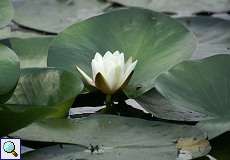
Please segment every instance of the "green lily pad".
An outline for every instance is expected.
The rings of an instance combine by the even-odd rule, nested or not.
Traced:
[[[138,61],[131,80],[125,90],[126,94],[130,97],[135,97],[154,87],[154,79],[162,72],[167,70],[174,65],[185,59],[190,58],[196,46],[196,42],[192,33],[188,31],[185,27],[173,19],[160,13],[154,12],[149,10],[134,8],[129,8],[127,9],[121,9],[98,16],[89,19],[71,26],[57,36],[54,40],[50,47],[48,57],[48,66],[60,67],[68,70],[77,73],[75,65],[77,65],[88,74],[91,75],[91,62],[97,51],[103,55],[107,51],[117,51],[124,52],[126,60],[131,56]]]
[[[9,97],[11,92],[12,92],[16,85],[19,77],[20,71],[20,69],[19,60],[17,56],[12,50],[1,44],[0,45],[0,102],[2,103],[6,101]]]
[[[47,61],[48,49],[51,42],[53,38],[51,37],[45,37],[47,38],[42,37],[38,38],[38,37],[36,38],[17,39],[10,39],[10,43],[12,48],[17,54],[19,56],[21,68],[38,67],[47,67]]]
[[[24,154],[23,155],[23,159],[28,160],[64,160],[62,159],[69,160],[73,159],[80,160],[115,160],[119,159],[124,160],[134,160],[147,159],[151,157],[154,159],[161,160],[171,160],[176,159],[176,148],[171,146],[159,147],[135,147],[113,148],[100,150],[97,152],[93,153],[86,147],[70,145],[62,145],[61,147],[57,145],[58,146],[53,146],[40,149]]]
[[[54,33],[59,33],[67,27],[78,21],[91,17],[103,12],[104,9],[106,8],[111,4],[95,0],[48,0],[50,1],[44,0],[20,0],[13,3],[15,11],[14,21],[23,26],[43,31]]]
[[[54,111],[54,108],[48,107],[45,108],[40,106],[34,106],[16,105],[12,105],[0,104],[0,124],[1,128],[0,133],[0,137],[8,135],[8,134],[26,126],[35,121],[48,115],[49,113]]]
[[[156,86],[157,90],[173,104],[179,106],[193,110],[202,113],[211,117],[214,119],[218,118],[222,125],[215,123],[216,120],[213,120],[212,124],[215,129],[209,130],[215,133],[207,133],[210,135],[217,135],[221,134],[230,128],[224,128],[228,125],[224,125],[222,124],[226,124],[226,120],[230,121],[229,117],[230,111],[230,91],[229,93],[230,85],[230,72],[228,68],[230,67],[230,55],[217,55],[201,60],[187,61],[179,64],[175,66],[166,73],[159,76],[156,81]]]
[[[83,85],[80,79],[76,76],[71,73],[53,68],[29,68],[27,69],[22,69],[20,78],[17,86],[11,98],[7,102],[7,104],[14,104],[29,105],[42,106],[46,107],[48,106],[52,106],[58,110],[54,113],[53,113],[52,117],[62,117],[67,115],[70,108],[76,96],[82,91]]]
[[[207,57],[218,54],[230,54],[230,21],[217,18],[210,17],[206,17],[198,16],[199,17],[194,17],[180,18],[179,20],[183,23],[195,34],[199,41],[198,46],[196,51],[191,58],[195,59],[199,59]]]
[[[13,9],[12,5],[10,1],[11,0],[1,0],[0,3],[0,28],[4,27],[5,26],[10,23],[10,22],[13,17],[14,12]]]
[[[207,133],[209,139],[213,139],[213,138],[217,137],[223,133],[230,131],[230,120],[229,115],[228,117],[220,118],[213,119],[199,122],[197,125],[197,127],[201,129]]]
[[[169,148],[174,148],[174,157],[171,159],[175,159],[177,152],[176,147],[176,143],[178,139],[194,138],[200,141],[205,140],[206,135],[197,128],[190,126],[143,120],[141,119],[131,118],[109,115],[94,115],[89,117],[78,119],[50,119],[35,123],[25,128],[11,134],[11,136],[20,138],[26,140],[49,142],[56,142],[82,145],[86,148],[90,147],[90,145],[97,146],[108,153],[108,155],[102,153],[102,157],[111,156],[111,154],[115,156],[121,151],[122,156],[132,156],[132,153],[138,150],[142,150],[147,153],[148,156],[157,154],[152,150],[160,151],[157,153],[162,156],[169,151]],[[195,157],[201,156],[209,152],[209,145],[208,145],[199,151],[195,147],[193,151]],[[86,155],[91,156],[87,152]],[[166,159],[168,159],[166,154]]]
[[[47,35],[41,34],[39,33],[34,31],[23,29],[15,29],[17,30],[12,29],[12,27],[11,26],[7,26],[5,27],[0,29],[0,40],[12,38],[25,38],[40,37],[44,37]]]
[[[151,89],[151,90],[140,96],[134,99],[143,107],[143,108],[156,117],[163,119],[181,121],[198,121],[203,120],[209,118],[206,116],[198,112],[193,111],[189,109],[178,106],[173,105],[165,98],[158,93],[155,89]]]
[[[197,12],[202,12],[204,11],[209,12],[207,11],[214,12],[222,12],[230,10],[230,1],[228,0],[169,0],[120,0],[108,0],[111,2],[115,2],[123,5],[135,7],[140,7],[153,10],[156,11],[172,13],[176,13],[182,16],[187,16]]]

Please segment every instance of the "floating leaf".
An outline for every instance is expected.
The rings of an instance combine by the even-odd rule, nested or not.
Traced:
[[[176,151],[175,147],[170,146],[160,147],[135,147],[113,148],[109,148],[101,149],[97,152],[93,153],[86,147],[77,146],[71,145],[64,145],[60,146],[56,145],[58,146],[53,146],[44,148],[27,153],[22,156],[26,160],[63,160],[63,159],[68,160],[74,159],[79,160],[118,160],[116,159],[128,160],[132,159],[133,160],[147,159],[151,157],[158,160],[171,160],[176,159]]]
[[[14,12],[13,9],[12,5],[10,1],[11,0],[1,0],[0,3],[0,28],[4,27],[5,26],[10,23],[10,22],[13,17]]]
[[[1,44],[0,45],[0,101],[1,103],[6,101],[10,96],[17,83],[19,76],[20,73],[19,60],[17,56],[12,50]]]
[[[14,21],[23,26],[43,31],[54,33],[58,33],[63,30],[67,27],[76,22],[96,15],[102,12],[105,8],[109,6],[109,3],[102,2],[97,0],[48,0],[50,1],[44,0],[22,0],[13,2],[15,11]]]
[[[196,112],[193,111],[189,109],[178,106],[173,105],[166,99],[158,93],[155,89],[151,89],[151,90],[140,96],[134,99],[144,108],[144,109],[151,113],[156,117],[164,119],[182,121],[197,121],[207,119],[207,117],[203,114]]]
[[[5,136],[12,132],[24,127],[29,124],[40,118],[47,116],[49,113],[54,111],[54,108],[48,107],[44,108],[43,106],[37,106],[13,105],[0,104],[0,127],[1,125],[0,133],[0,137]]]
[[[98,154],[98,158],[102,157],[119,156],[119,152],[124,158],[132,158],[137,159],[131,154],[141,150],[145,154],[137,157],[150,157],[154,156],[158,157],[161,156],[166,159],[175,159],[177,154],[176,145],[176,141],[180,138],[194,138],[198,140],[202,140],[206,139],[206,135],[195,127],[190,126],[173,124],[153,121],[148,121],[140,119],[109,115],[96,115],[85,118],[77,119],[51,119],[35,123],[10,135],[12,136],[27,140],[49,142],[56,142],[74,144],[83,145],[86,149],[91,146],[100,148],[104,154]],[[84,154],[82,156],[96,156],[94,155],[90,155],[90,150]],[[208,145],[205,153],[201,151],[199,156],[203,155],[210,149]],[[52,158],[53,153],[49,154]],[[77,154],[75,156],[80,156],[82,155]],[[66,152],[65,154],[62,156],[66,156]],[[193,157],[197,157],[197,154]]]
[[[230,111],[230,91],[230,72],[228,68],[230,67],[230,55],[216,55],[202,60],[190,61],[186,61],[175,66],[166,73],[159,76],[156,81],[156,86],[157,90],[173,104],[177,106],[183,107],[205,114],[214,119],[217,118],[220,120],[214,120],[210,121],[214,128],[209,131],[214,131],[214,133],[207,133],[210,135],[218,135],[230,129],[225,127],[230,125],[222,125],[225,124],[230,124],[225,122],[226,120],[230,121],[229,117]],[[218,124],[218,121],[223,124]]]
[[[70,108],[76,96],[82,91],[83,85],[80,79],[76,76],[69,72],[56,69],[52,68],[30,68],[21,70],[21,75],[17,86],[14,92],[12,97],[8,100],[7,104],[14,104],[29,105],[42,106],[46,107],[48,106],[52,106],[58,110],[54,113],[53,112],[53,117],[62,117],[67,115]]]
[[[197,128],[198,127],[207,133],[208,133],[208,138],[211,139],[212,139],[228,131],[230,131],[230,118],[228,117],[224,118],[220,117],[222,118],[211,119],[211,120],[202,121],[197,124]]]
[[[169,13],[176,13],[182,16],[187,16],[197,12],[205,12],[203,11],[210,12],[222,12],[230,10],[230,1],[228,0],[169,0],[121,0],[110,0],[108,1],[114,2],[128,6],[138,7],[142,7],[147,9],[151,9],[151,10]]]
[[[180,18],[179,20],[187,26],[190,30],[194,32],[194,33],[198,39],[199,43],[198,42],[198,47],[196,51],[191,58],[195,59],[199,59],[207,57],[218,54],[230,54],[230,21],[217,18],[210,17],[206,17],[198,16],[199,17],[194,17]]]
[[[159,13],[143,9],[133,8],[123,9],[110,12],[84,21],[71,26],[57,36],[54,40],[49,50],[48,61],[48,66],[64,68],[77,74],[76,64],[89,75],[91,75],[91,61],[96,53],[97,51],[103,55],[107,51],[113,52],[117,50],[124,52],[126,60],[131,56],[139,61],[138,62],[131,80],[125,90],[126,94],[130,97],[135,97],[145,92],[153,87],[155,78],[162,72],[167,70],[174,65],[181,61],[190,57],[194,50],[196,45],[196,42],[192,34],[182,25],[169,17]]]
[[[44,37],[47,36],[38,32],[33,31],[24,29],[12,29],[12,27],[11,26],[7,26],[5,27],[0,29],[0,40],[4,39],[15,38],[25,38],[40,37]]]
[[[10,42],[12,48],[17,54],[19,56],[21,68],[38,67],[45,67],[47,66],[47,62],[48,48],[53,38],[51,37],[42,37],[38,38],[38,37],[36,38],[17,39],[11,39]]]

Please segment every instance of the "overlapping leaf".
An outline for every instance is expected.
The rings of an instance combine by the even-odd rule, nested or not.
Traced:
[[[179,20],[187,26],[190,30],[194,32],[199,41],[197,49],[191,58],[195,59],[199,59],[211,56],[218,54],[230,54],[230,21],[217,18],[210,17],[206,17],[198,16],[199,17],[194,17],[180,18]]]
[[[178,106],[173,105],[166,99],[158,93],[155,89],[151,89],[151,90],[140,96],[134,99],[140,104],[140,105],[150,113],[159,118],[171,120],[184,121],[197,121],[207,119],[208,117],[203,114],[194,111],[190,109],[185,108]]]
[[[11,0],[1,0],[0,3],[0,28],[4,27],[5,26],[10,23],[10,22],[13,17],[14,12],[13,9],[12,5],[10,1]]]
[[[21,75],[17,86],[11,98],[7,102],[7,104],[17,104],[35,106],[42,106],[47,107],[51,106],[58,109],[52,115],[52,117],[62,117],[67,115],[70,108],[76,96],[82,91],[83,85],[80,79],[76,76],[71,73],[64,71],[52,68],[29,68],[21,70]]]
[[[23,26],[43,31],[54,33],[58,33],[63,30],[67,27],[76,22],[98,14],[103,12],[103,8],[104,9],[110,5],[107,3],[96,0],[48,0],[50,1],[44,0],[22,0],[13,2],[15,11],[14,21]]]
[[[172,104],[190,109],[210,116],[217,120],[205,121],[199,123],[204,123],[205,127],[201,125],[206,131],[209,131],[210,139],[230,129],[225,126],[229,126],[230,102],[230,72],[228,68],[230,67],[230,55],[217,55],[203,60],[191,61],[184,62],[175,66],[166,73],[159,76],[156,81],[156,86],[157,90],[169,100]]]
[[[155,78],[162,72],[168,69],[179,62],[190,57],[196,46],[196,42],[192,34],[182,25],[169,17],[159,13],[148,10],[135,8],[131,8],[127,9],[122,9],[110,12],[84,21],[76,24],[68,28],[55,38],[49,50],[48,61],[48,66],[64,68],[76,73],[76,64],[91,76],[91,62],[96,52],[103,54],[108,50],[112,52],[118,50],[124,53],[126,59],[132,56],[133,58],[138,60],[138,62],[133,75],[125,91],[128,96],[133,97],[140,95],[153,87]]]
[[[110,0],[108,1],[114,2],[128,6],[141,7],[149,9],[156,11],[172,13],[176,13],[182,16],[187,16],[197,12],[205,12],[203,11],[210,12],[221,12],[228,11],[230,8],[230,1],[228,0]]]
[[[55,112],[55,109],[51,107],[36,106],[28,105],[10,105],[0,104],[0,127],[1,125],[0,133],[0,137],[8,135],[8,134],[26,126],[27,125],[41,118],[43,118],[50,114],[51,112]]]
[[[20,69],[19,60],[17,56],[12,50],[1,44],[0,45],[0,102],[2,103],[6,101],[8,99],[16,85],[19,77],[20,71]]]
[[[10,39],[10,43],[12,48],[17,54],[18,55],[20,60],[20,64],[21,68],[38,67],[47,67],[47,63],[48,49],[51,42],[53,38],[51,37],[36,37],[38,38],[33,38],[19,39],[21,38],[15,39]]]
[[[74,147],[65,148],[60,152],[63,154],[58,154],[56,158],[70,157],[80,159],[91,159],[95,158],[98,159],[115,158],[119,157],[123,159],[136,159],[140,158],[145,159],[151,157],[162,159],[176,159],[177,153],[176,142],[179,138],[186,140],[188,138],[197,141],[202,141],[206,138],[205,134],[198,129],[191,126],[173,124],[160,122],[148,121],[139,119],[108,115],[96,115],[85,118],[65,120],[48,120],[35,123],[23,129],[11,134],[11,136],[34,141],[53,142],[57,142],[75,144],[83,145],[84,147],[82,151],[77,149],[77,153],[73,152]],[[209,152],[209,145],[208,144],[203,147],[195,146],[191,152],[194,157],[199,157]],[[40,158],[45,156],[46,149],[30,154],[35,158]],[[55,151],[60,151],[58,147],[52,147],[48,149],[49,151],[48,158],[54,158]],[[95,150],[95,155],[90,153],[90,149],[89,151],[90,144],[94,147],[98,145],[99,151]],[[137,155],[139,151],[146,154]],[[192,147],[191,143],[188,144]]]

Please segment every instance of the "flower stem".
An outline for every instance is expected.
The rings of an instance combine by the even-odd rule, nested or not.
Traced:
[[[109,107],[107,108],[111,107],[112,103],[112,95],[108,94],[107,96],[106,94],[105,103],[106,107]]]
[[[112,96],[110,95],[106,95],[106,100],[105,104],[106,102],[106,107],[109,108],[112,106]]]

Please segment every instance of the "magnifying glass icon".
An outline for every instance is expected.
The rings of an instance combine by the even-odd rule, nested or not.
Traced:
[[[15,150],[15,146],[13,142],[9,141],[8,141],[3,144],[3,148],[6,153],[9,153],[15,156],[16,158],[18,155],[18,154]]]

